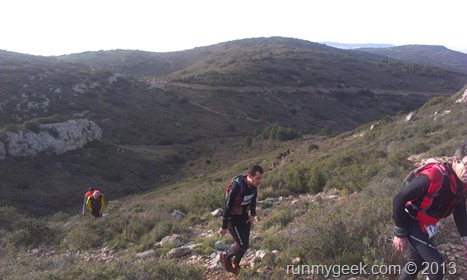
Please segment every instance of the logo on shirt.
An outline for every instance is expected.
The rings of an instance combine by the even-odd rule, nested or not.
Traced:
[[[256,194],[253,194],[249,195],[245,195],[243,199],[242,205],[245,205],[250,204],[255,195]]]

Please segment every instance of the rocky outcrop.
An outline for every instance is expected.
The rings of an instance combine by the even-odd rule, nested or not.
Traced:
[[[406,117],[405,119],[407,122],[414,121],[418,119],[417,114],[416,116],[415,112],[410,112]]]
[[[0,139],[0,159],[5,159],[9,157],[33,157],[41,153],[45,153],[61,154],[73,150],[79,149],[89,142],[102,139],[102,130],[95,122],[85,119],[78,119],[76,120],[70,120],[66,122],[47,124],[40,124],[38,131],[22,130],[15,132],[5,132]]]
[[[456,100],[456,103],[467,103],[467,89],[466,89],[460,99]]]

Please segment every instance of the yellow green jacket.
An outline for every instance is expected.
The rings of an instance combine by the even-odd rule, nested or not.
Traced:
[[[87,197],[86,200],[85,204],[88,211],[92,212],[94,206],[95,207],[99,207],[99,210],[97,211],[101,212],[104,210],[105,204],[105,198],[103,194],[101,193],[100,197],[98,199],[99,202],[96,202],[94,198],[91,196]]]

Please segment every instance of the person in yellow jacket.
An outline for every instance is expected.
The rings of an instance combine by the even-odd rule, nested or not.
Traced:
[[[105,205],[105,198],[103,194],[98,190],[93,190],[92,194],[86,197],[86,201],[85,203],[87,210],[91,212],[91,214],[95,217],[102,217],[103,212]]]

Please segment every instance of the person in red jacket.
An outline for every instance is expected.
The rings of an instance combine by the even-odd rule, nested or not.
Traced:
[[[428,165],[407,185],[400,190],[393,198],[393,208],[394,232],[393,245],[395,249],[402,252],[408,249],[409,262],[405,266],[398,280],[410,280],[415,279],[421,270],[428,275],[430,280],[436,280],[443,279],[444,274],[447,274],[449,269],[444,261],[443,257],[431,241],[430,238],[437,233],[441,219],[445,218],[452,214],[458,231],[466,251],[465,256],[467,258],[467,219],[466,206],[467,184],[467,143],[463,143],[456,151],[450,163],[440,163]]]
[[[261,182],[263,173],[263,168],[256,164],[252,164],[249,168],[247,176],[240,175],[234,178],[228,187],[226,194],[222,225],[219,233],[222,237],[228,231],[233,236],[235,243],[231,248],[226,251],[221,252],[220,259],[223,263],[226,270],[235,274],[237,274],[240,268],[240,262],[249,246],[249,240],[250,230],[255,220],[256,214],[256,209],[257,187]]]
[[[82,212],[82,214],[84,214],[86,209],[95,217],[102,217],[103,212],[105,204],[105,198],[103,194],[97,189],[91,187],[85,195],[84,200]]]

